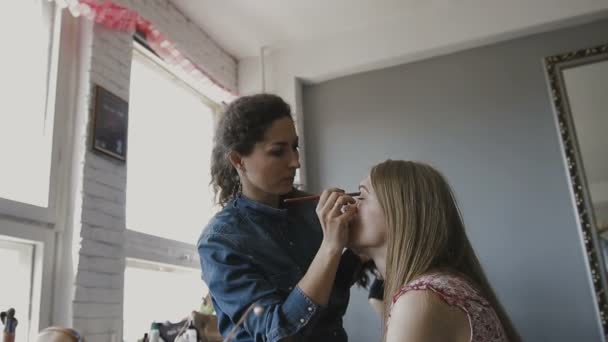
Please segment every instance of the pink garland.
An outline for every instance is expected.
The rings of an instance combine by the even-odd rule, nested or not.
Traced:
[[[77,17],[81,15],[91,20],[108,28],[126,32],[134,32],[136,27],[136,23],[139,16],[137,12],[116,4],[109,0],[54,0],[62,8],[68,8],[71,14]]]
[[[56,3],[63,8],[67,7],[72,14],[76,17],[82,15],[95,22],[108,28],[129,33],[133,33],[137,30],[145,34],[148,45],[169,64],[177,66],[191,75],[197,81],[207,78],[215,85],[222,89],[233,97],[238,96],[235,92],[225,86],[214,78],[202,68],[194,63],[177,49],[174,43],[169,40],[146,19],[140,16],[138,12],[116,4],[110,0],[55,0]]]

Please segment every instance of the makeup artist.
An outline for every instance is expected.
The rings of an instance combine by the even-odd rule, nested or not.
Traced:
[[[223,207],[209,222],[197,244],[200,257],[203,279],[209,288],[213,304],[217,313],[220,332],[226,337],[234,328],[235,333],[234,342],[257,341],[348,341],[342,319],[348,305],[350,288],[356,279],[357,270],[361,265],[360,259],[348,250],[343,252],[348,236],[348,223],[356,213],[356,206],[344,206],[355,202],[353,198],[336,189],[324,192],[318,201],[302,201],[285,204],[284,199],[306,195],[294,189],[294,177],[299,166],[298,139],[289,105],[277,96],[266,93],[238,98],[226,108],[218,123],[213,149],[211,167],[212,182],[217,202]],[[247,315],[241,325],[236,324],[251,305],[258,305],[261,309]],[[321,226],[318,217],[323,217],[325,224]]]

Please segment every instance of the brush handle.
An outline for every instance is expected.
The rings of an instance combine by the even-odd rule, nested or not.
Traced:
[[[307,196],[292,198],[286,199],[282,201],[285,203],[291,203],[304,201],[308,201],[319,200],[321,195],[310,195],[312,196]],[[356,197],[360,195],[360,192],[355,192],[351,193],[344,194],[352,197]]]

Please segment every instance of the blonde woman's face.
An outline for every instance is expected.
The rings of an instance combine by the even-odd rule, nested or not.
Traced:
[[[361,194],[356,203],[358,211],[358,213],[351,223],[349,235],[349,247],[361,251],[369,248],[380,247],[385,243],[386,237],[386,221],[384,213],[376,196],[376,194],[372,186],[370,177],[369,176],[361,182],[359,187]]]

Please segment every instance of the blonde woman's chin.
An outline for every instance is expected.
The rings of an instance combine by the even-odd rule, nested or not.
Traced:
[[[347,247],[356,254],[360,258],[362,262],[366,262],[370,260],[372,258],[360,249],[358,249],[355,247]]]
[[[346,247],[354,252],[358,255],[361,256],[365,254],[365,244],[360,241],[359,236],[355,234],[352,234],[352,230],[346,246]]]
[[[356,248],[361,245],[365,241],[362,241],[363,234],[362,233],[362,228],[357,217],[356,217],[350,222],[349,227],[349,236],[347,245],[351,248]]]

